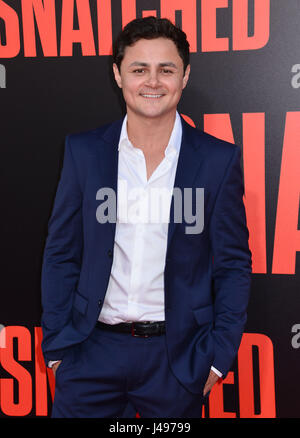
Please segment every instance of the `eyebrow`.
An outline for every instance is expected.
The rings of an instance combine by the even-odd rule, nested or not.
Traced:
[[[159,66],[162,67],[171,67],[177,69],[178,69],[176,65],[172,62],[162,62],[164,63],[159,63]],[[138,61],[131,63],[129,67],[136,66],[148,67],[149,65],[148,63],[142,62],[136,62]]]

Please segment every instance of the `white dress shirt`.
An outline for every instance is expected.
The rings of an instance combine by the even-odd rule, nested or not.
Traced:
[[[170,206],[179,152],[181,144],[182,130],[180,117],[177,112],[175,122],[163,159],[147,181],[146,160],[142,149],[133,146],[127,135],[127,116],[125,116],[119,142],[118,190],[117,218],[112,269],[105,298],[99,320],[108,324],[133,321],[165,321],[164,304],[164,274]]]
[[[127,114],[123,121],[119,143],[117,210],[117,217],[112,267],[104,302],[98,320],[107,324],[117,324],[122,322],[141,321],[165,321],[164,290],[164,275],[170,207],[182,137],[182,128],[180,116],[176,111],[175,123],[163,159],[148,179],[145,158],[142,149],[133,146],[128,138],[127,129]],[[221,373],[212,366],[213,371],[221,377]]]

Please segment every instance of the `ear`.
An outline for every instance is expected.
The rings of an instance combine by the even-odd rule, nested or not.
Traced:
[[[190,63],[186,68],[183,79],[183,89],[185,88],[189,79],[190,71]]]
[[[113,64],[113,70],[115,79],[119,87],[122,88],[122,81],[120,73],[118,68],[116,64],[114,62]]]

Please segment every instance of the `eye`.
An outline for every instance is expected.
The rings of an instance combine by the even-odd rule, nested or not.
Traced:
[[[137,69],[133,70],[133,73],[141,74],[146,70],[142,69]]]
[[[162,72],[165,74],[171,74],[174,72],[172,70],[166,69],[162,69]]]

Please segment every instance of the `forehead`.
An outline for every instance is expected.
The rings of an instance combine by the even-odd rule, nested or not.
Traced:
[[[163,38],[148,39],[141,39],[132,45],[126,47],[123,59],[124,64],[129,64],[133,62],[161,63],[172,62],[179,66],[183,63],[177,48],[175,44],[171,39]]]

